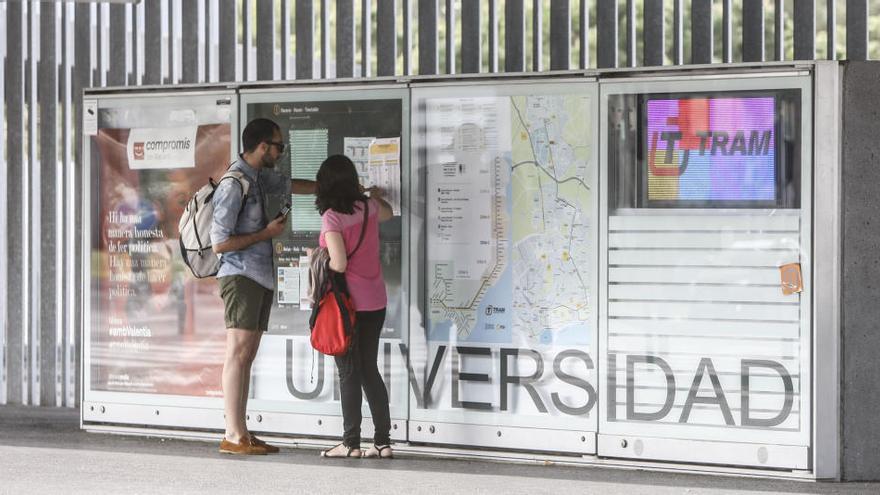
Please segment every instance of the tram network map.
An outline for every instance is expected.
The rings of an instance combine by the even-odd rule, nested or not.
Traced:
[[[555,345],[589,343],[592,330],[591,259],[593,255],[593,193],[589,185],[592,176],[589,97],[582,95],[529,96],[428,99],[426,107],[426,138],[428,175],[428,303],[430,314],[429,341],[445,341]]]

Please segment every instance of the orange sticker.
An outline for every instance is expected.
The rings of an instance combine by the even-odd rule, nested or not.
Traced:
[[[791,263],[780,266],[781,285],[784,296],[802,292],[803,287],[800,263]]]

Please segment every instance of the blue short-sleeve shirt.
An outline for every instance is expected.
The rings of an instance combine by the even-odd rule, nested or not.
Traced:
[[[243,204],[242,199],[242,189],[235,179],[222,180],[213,197],[214,215],[211,232],[212,243],[217,244],[227,241],[231,236],[255,233],[265,228],[269,221],[266,210],[266,195],[290,193],[289,180],[273,170],[253,168],[240,157],[229,169],[241,172],[249,183],[249,192]],[[217,277],[240,275],[248,277],[270,290],[275,290],[272,242],[268,239],[254,244],[242,250],[224,253],[220,256],[221,264]]]

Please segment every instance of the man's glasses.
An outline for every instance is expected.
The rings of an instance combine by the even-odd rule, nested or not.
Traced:
[[[279,153],[283,154],[287,146],[283,143],[279,142],[268,141],[267,144],[272,145],[278,147]]]

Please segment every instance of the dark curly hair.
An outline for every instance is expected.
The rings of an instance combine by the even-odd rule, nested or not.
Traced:
[[[323,215],[328,209],[345,214],[353,214],[355,201],[367,202],[367,197],[361,192],[356,168],[352,161],[344,155],[332,155],[322,163],[316,177],[317,186],[315,204],[319,213]]]

